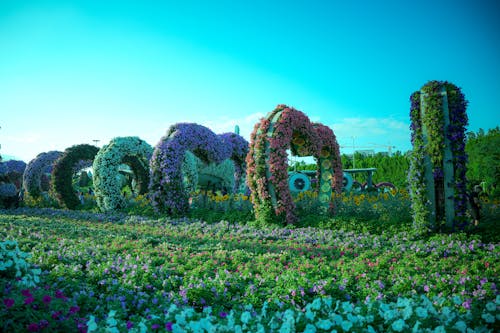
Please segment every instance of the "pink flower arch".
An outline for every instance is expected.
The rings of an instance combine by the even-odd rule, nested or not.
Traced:
[[[295,207],[288,185],[288,159],[287,149],[291,150],[292,155],[299,156],[312,156],[317,160],[318,180],[318,198],[325,210],[333,209],[332,191],[340,194],[342,186],[343,175],[338,143],[332,130],[326,126],[318,123],[312,123],[306,115],[302,112],[284,105],[278,105],[275,109],[259,122],[255,126],[251,136],[250,148],[246,158],[247,164],[247,182],[251,192],[251,197],[257,219],[266,223],[274,222],[290,224],[296,222]]]

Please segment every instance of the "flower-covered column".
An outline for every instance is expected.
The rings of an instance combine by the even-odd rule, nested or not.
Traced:
[[[465,175],[467,158],[465,152],[465,127],[467,123],[467,116],[465,112],[467,103],[459,88],[449,82],[431,81],[425,85],[411,96],[411,108],[410,112],[413,150],[411,155],[409,181],[415,227],[422,230],[427,229],[441,231],[444,223],[447,230],[463,229],[467,223],[465,215],[466,209]]]

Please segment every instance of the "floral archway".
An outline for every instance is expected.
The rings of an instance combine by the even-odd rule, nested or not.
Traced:
[[[36,198],[40,196],[42,192],[41,179],[42,175],[46,172],[51,172],[52,167],[58,158],[62,156],[63,153],[59,151],[51,151],[38,154],[34,159],[29,162],[23,174],[23,187],[26,193],[30,195],[31,197]]]
[[[73,188],[72,181],[72,176],[74,172],[81,168],[81,166],[87,166],[88,163],[81,161],[88,161],[92,162],[99,150],[98,147],[86,144],[80,144],[67,148],[61,157],[56,162],[53,169],[52,174],[53,179],[52,184],[58,202],[69,209],[75,209],[80,203],[80,202]]]
[[[152,154],[153,149],[149,144],[137,137],[118,137],[113,139],[106,145],[100,149],[95,158],[93,164],[93,182],[96,199],[97,204],[102,211],[110,211],[125,207],[126,203],[121,193],[121,188],[118,176],[119,172],[119,166],[122,164],[128,164],[137,180],[137,193],[142,194],[147,193],[147,188],[149,181],[149,160]]]
[[[162,137],[154,149],[150,164],[151,175],[150,180],[150,197],[155,211],[177,214],[186,213],[189,207],[188,199],[189,194],[184,185],[182,168],[186,153],[188,150],[205,163],[220,163],[229,158],[233,159],[235,165],[244,166],[242,162],[246,152],[242,143],[244,139],[233,133],[217,135],[204,126],[193,123],[178,123],[171,126],[164,137]]]
[[[337,193],[341,193],[343,175],[338,143],[332,130],[324,125],[310,122],[309,118],[302,112],[284,105],[279,105],[256,125],[251,135],[250,150],[247,156],[247,183],[252,192],[251,197],[255,210],[256,218],[266,223],[273,222],[292,224],[296,221],[295,206],[290,192],[288,180],[288,159],[287,149],[291,150],[292,155],[299,156],[312,156],[317,160],[318,180],[318,197],[322,207],[326,210],[333,208],[332,189]]]

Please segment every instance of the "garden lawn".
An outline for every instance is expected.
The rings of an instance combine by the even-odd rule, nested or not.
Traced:
[[[0,321],[3,331],[46,331],[63,327],[69,331],[178,331],[237,331],[288,332],[373,331],[382,332],[421,331],[466,332],[468,328],[478,331],[498,330],[500,297],[497,297],[499,249],[498,244],[483,244],[476,238],[463,234],[437,235],[424,239],[413,239],[410,233],[404,232],[376,235],[349,232],[345,230],[297,229],[260,229],[244,224],[222,222],[210,224],[194,219],[151,219],[134,216],[97,214],[49,209],[24,209],[0,212],[0,240],[16,240],[21,251],[31,254],[27,261],[41,269],[40,280],[36,286],[27,287],[1,276],[3,301],[0,305]]]

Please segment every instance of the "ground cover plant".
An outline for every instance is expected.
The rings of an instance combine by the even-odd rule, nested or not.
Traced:
[[[416,237],[411,228],[412,223],[405,192],[374,197],[349,195],[342,198],[344,213],[341,208],[335,218],[318,217],[316,225],[304,218],[295,228],[265,228],[240,221],[205,220],[189,217],[175,219],[157,215],[143,216],[120,213],[103,213],[27,207],[0,211],[0,238],[10,243],[2,243],[0,274],[1,287],[0,318],[3,331],[148,332],[205,332],[331,332],[393,332],[412,331],[447,332],[498,331],[500,298],[498,294],[498,236],[491,235],[487,243],[480,235],[460,233]],[[206,204],[224,214],[224,205],[234,207],[226,211],[230,213],[249,204],[247,197],[232,198],[214,193]],[[400,224],[387,217],[395,211],[399,201]],[[303,194],[303,198],[296,198],[299,211],[309,194]],[[369,208],[375,212],[361,220],[356,218],[365,215]]]

